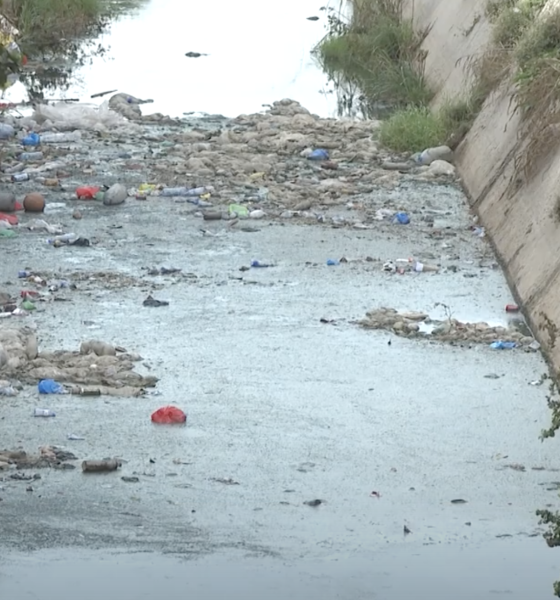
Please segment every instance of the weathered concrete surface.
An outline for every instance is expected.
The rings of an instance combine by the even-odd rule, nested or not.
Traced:
[[[560,169],[560,153],[553,147],[537,165],[536,173],[529,177],[519,166],[519,159],[528,152],[525,137],[521,133],[519,116],[512,98],[515,88],[505,85],[489,98],[470,132],[458,149],[457,164],[466,190],[474,207],[488,231],[506,270],[509,281],[523,305],[536,335],[542,343],[555,369],[560,368],[560,346],[557,342],[557,325],[560,321],[560,307],[557,301],[560,291],[559,263],[557,257],[559,253],[557,206],[558,173]],[[417,29],[431,28],[423,47],[427,51],[426,76],[438,92],[434,105],[449,99],[464,98],[468,92],[472,74],[468,66],[485,52],[490,39],[491,25],[485,15],[486,0],[467,0],[451,3],[438,0],[410,0],[407,4],[408,14],[413,14]],[[548,7],[557,6],[558,2],[549,2]]]
[[[365,331],[355,323],[370,309],[388,305],[400,310],[423,310],[440,319],[446,316],[440,302],[458,319],[503,324],[510,293],[486,240],[472,235],[470,216],[461,191],[450,181],[426,182],[421,174],[385,174],[367,152],[347,162],[343,136],[333,127],[331,152],[341,167],[331,179],[343,178],[344,190],[321,192],[322,175],[294,147],[279,149],[270,171],[271,198],[263,204],[270,217],[255,221],[202,221],[199,207],[157,195],[112,207],[74,200],[70,191],[48,190],[45,218],[96,242],[88,247],[46,245],[47,233],[24,228],[32,216],[22,215],[19,236],[1,240],[0,282],[13,297],[33,283],[17,281],[17,271],[25,267],[77,283],[46,296],[31,316],[0,319],[0,327],[36,323],[40,350],[75,349],[85,339],[98,338],[144,356],[142,372],[159,377],[158,394],[135,398],[64,396],[39,397],[34,386],[0,401],[1,447],[35,449],[48,444],[63,446],[84,460],[118,456],[124,465],[117,473],[85,475],[79,470],[37,469],[40,480],[11,480],[11,471],[0,475],[0,545],[4,554],[2,588],[8,598],[15,589],[37,594],[33,581],[42,581],[45,600],[69,592],[62,571],[96,576],[81,592],[87,600],[103,595],[115,564],[122,564],[129,597],[153,597],[155,581],[174,599],[186,573],[192,587],[213,597],[224,596],[218,581],[231,583],[232,595],[245,593],[250,579],[255,598],[275,588],[299,598],[400,598],[414,594],[444,600],[461,583],[454,598],[493,598],[497,590],[519,600],[548,598],[556,555],[545,547],[534,511],[555,501],[558,463],[554,444],[542,445],[537,436],[549,421],[545,386],[530,386],[546,369],[537,352],[491,350],[486,344],[454,345],[400,338],[387,332]],[[152,127],[116,149],[147,155],[145,144],[160,158],[115,159],[117,132],[101,140],[85,134],[79,152],[59,153],[71,172],[70,181],[139,184],[155,163],[170,177],[179,134]],[[218,206],[253,192],[252,172],[236,167],[230,154],[217,142],[213,174],[195,180],[202,184],[217,183],[212,200]],[[440,265],[440,273],[384,273],[383,262],[411,256]],[[187,427],[156,427],[149,421],[152,410],[173,403],[188,412]],[[315,206],[305,215],[288,219],[277,216],[296,202],[298,186],[307,186]],[[197,560],[195,567],[162,559],[127,556],[141,550],[181,554]],[[410,226],[374,220],[378,210],[398,209],[411,214]],[[153,276],[149,270],[161,266],[182,268],[182,275]],[[32,418],[36,406],[55,409],[56,419]],[[147,294],[171,303],[165,308],[142,307]],[[275,267],[240,271],[254,259],[272,262]],[[268,146],[285,132],[262,127]],[[329,268],[325,261],[344,257],[349,261]],[[254,116],[243,121],[272,122],[272,117]],[[21,574],[26,568],[35,576],[22,584]],[[303,503],[316,498],[325,501],[315,508]],[[85,441],[68,441],[70,433],[85,436]],[[323,121],[317,127],[326,138],[329,126]],[[25,559],[14,551],[39,551]],[[121,477],[138,477],[137,483],[124,482]],[[162,154],[172,141],[173,156]],[[71,220],[77,206],[83,219]],[[36,183],[19,186],[22,194]]]

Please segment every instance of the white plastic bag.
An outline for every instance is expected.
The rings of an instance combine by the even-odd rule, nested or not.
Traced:
[[[51,123],[53,127],[60,131],[85,130],[104,131],[117,128],[128,128],[132,125],[126,121],[122,116],[110,109],[107,102],[105,102],[99,106],[91,104],[71,104],[62,102],[52,105],[38,105],[33,115],[33,119],[40,124],[45,124],[47,121]]]

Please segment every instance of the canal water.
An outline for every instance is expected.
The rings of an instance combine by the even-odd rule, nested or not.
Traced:
[[[326,77],[312,56],[311,51],[325,33],[326,13],[322,0],[286,0],[280,3],[263,3],[256,0],[239,0],[231,3],[219,0],[183,4],[174,0],[149,0],[116,20],[98,40],[106,51],[75,71],[70,86],[65,91],[55,90],[45,94],[47,98],[77,98],[87,102],[92,94],[114,89],[144,99],[153,99],[153,104],[145,106],[144,113],[159,112],[176,118],[193,111],[232,117],[262,110],[262,105],[284,98],[294,98],[311,111],[322,116],[334,116],[336,112],[336,96],[330,92]],[[200,58],[187,57],[186,53],[200,53]],[[21,94],[22,86],[10,93]]]

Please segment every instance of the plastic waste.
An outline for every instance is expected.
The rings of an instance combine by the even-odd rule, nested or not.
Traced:
[[[55,244],[57,242],[67,243],[71,242],[77,238],[76,234],[74,233],[65,233],[67,234],[58,235],[53,238],[47,239],[47,243],[51,245]]]
[[[394,215],[393,222],[393,223],[402,224],[406,225],[410,223],[410,218],[408,214],[404,212],[398,212]]]
[[[31,311],[36,310],[36,307],[34,303],[27,299],[22,302],[21,307],[23,309],[26,311]]]
[[[252,219],[260,219],[265,218],[266,214],[263,210],[257,209],[258,210],[254,210],[249,213],[249,217]]]
[[[38,146],[40,143],[40,136],[36,133],[30,133],[21,140],[22,145],[25,146]]]
[[[340,263],[336,260],[332,259],[328,259],[326,263],[328,267],[329,266],[338,266],[339,264]]]
[[[520,308],[518,305],[514,304],[509,304],[505,306],[505,311],[509,313],[514,313],[519,312]]]
[[[85,103],[70,104],[63,102],[47,105],[42,103],[36,107],[32,117],[37,123],[42,124],[48,121],[53,126],[60,131],[89,130],[104,131],[121,128],[134,129],[134,124],[129,123],[123,116],[110,109],[107,100],[99,106]]]
[[[323,149],[314,149],[307,157],[308,160],[329,160],[329,154],[327,150]]]
[[[512,349],[516,348],[517,344],[514,342],[505,342],[500,340],[490,344],[491,349]]]
[[[29,181],[30,177],[28,173],[16,173],[11,176],[12,183],[13,182],[20,182]]]
[[[57,382],[52,379],[44,379],[39,382],[38,386],[38,390],[40,394],[65,394],[66,391],[63,385]]]
[[[0,387],[0,396],[16,396],[18,391],[11,386],[8,386],[4,387]]]
[[[273,265],[263,262],[261,262],[257,260],[252,260],[251,263],[251,267],[256,268],[267,268]]]
[[[17,236],[16,232],[14,230],[10,229],[0,229],[0,237],[5,238],[12,238]]]
[[[426,149],[413,157],[416,162],[421,165],[431,165],[434,161],[439,160],[445,161],[449,163],[453,163],[454,155],[453,150],[447,146],[440,146]]]
[[[32,272],[28,270],[21,270],[19,271],[18,272],[18,278],[26,278],[32,275]]]
[[[160,424],[178,424],[185,423],[187,419],[186,414],[180,409],[176,407],[172,406],[167,406],[159,409],[154,412],[151,416],[152,422]]]
[[[55,412],[49,409],[43,408],[35,408],[33,415],[35,417],[54,417],[56,416]]]
[[[70,132],[46,133],[40,136],[40,141],[42,144],[57,143],[66,143],[77,142],[81,140],[81,132],[78,130],[74,130],[76,131]]]
[[[249,210],[245,206],[238,204],[230,204],[228,208],[228,210],[231,215],[235,217],[241,218],[245,218],[249,216]]]
[[[96,194],[100,191],[101,187],[91,186],[84,186],[76,189],[76,195],[78,199],[85,200],[90,200],[95,198]]]
[[[12,138],[15,134],[15,132],[14,127],[6,123],[0,123],[0,140],[4,140]]]
[[[106,459],[104,460],[87,460],[82,462],[82,470],[84,473],[89,472],[105,472],[116,471],[122,464],[116,459]]]
[[[35,151],[37,152],[24,152],[19,155],[19,159],[25,161],[35,161],[42,160],[44,157],[43,152],[39,151]]]
[[[485,237],[485,228],[483,227],[474,227],[473,230],[472,229],[474,235],[481,238]]]
[[[169,197],[172,196],[200,196],[205,194],[214,192],[214,188],[211,186],[203,186],[205,187],[189,188],[185,187],[163,188],[160,195]]]
[[[73,441],[82,441],[86,439],[84,438],[86,437],[75,434],[68,434],[67,437],[68,440]]]

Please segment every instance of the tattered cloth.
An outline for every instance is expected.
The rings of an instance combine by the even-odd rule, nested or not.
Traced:
[[[134,371],[134,363],[142,359],[137,355],[117,351],[113,346],[98,342],[83,342],[80,351],[70,351],[38,352],[36,334],[28,328],[13,329],[0,327],[0,378],[9,379],[16,379],[23,383],[34,384],[43,379],[52,379],[65,384],[79,384],[85,386],[95,386],[101,394],[120,396],[141,396],[145,387],[154,387],[158,380],[156,377],[140,375]]]

